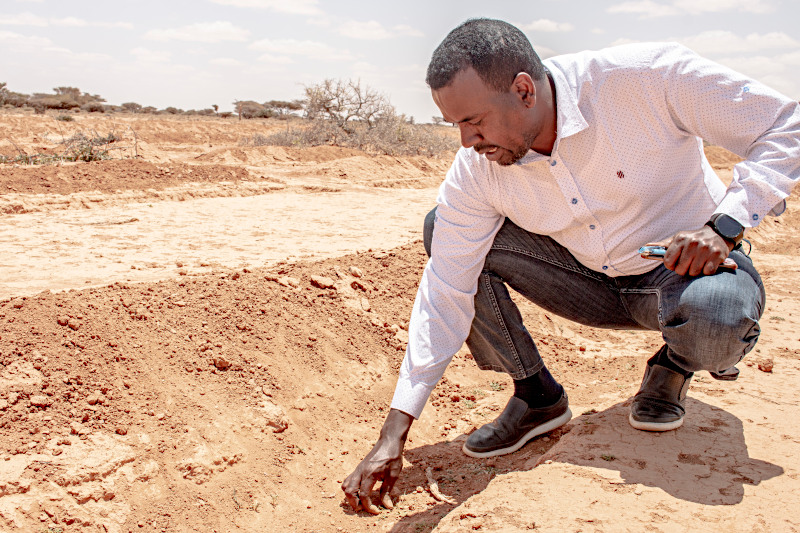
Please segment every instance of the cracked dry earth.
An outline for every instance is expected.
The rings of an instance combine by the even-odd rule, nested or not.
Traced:
[[[651,434],[632,430],[626,420],[629,401],[638,388],[645,361],[661,343],[653,333],[596,330],[572,324],[520,301],[527,323],[553,373],[568,389],[575,417],[567,426],[533,441],[517,453],[492,460],[468,459],[459,449],[466,434],[496,416],[508,399],[510,382],[502,375],[478,371],[465,348],[457,355],[409,437],[403,476],[393,492],[394,508],[376,516],[347,510],[338,485],[372,446],[386,413],[407,338],[407,322],[424,259],[419,224],[432,203],[449,158],[386,158],[338,148],[296,149],[239,146],[239,138],[286,125],[268,121],[77,115],[75,123],[59,124],[51,116],[0,115],[7,137],[30,153],[58,150],[58,137],[79,130],[136,132],[138,158],[79,164],[0,168],[0,448],[0,531],[60,532],[197,531],[399,532],[528,531],[576,532],[659,531],[799,531],[800,522],[790,511],[800,503],[800,430],[793,420],[799,402],[800,346],[798,312],[800,202],[792,196],[786,216],[767,220],[748,236],[769,295],[759,344],[741,364],[739,381],[724,383],[697,374],[690,391],[685,426],[671,433]],[[710,146],[709,158],[723,179],[729,179],[734,157]],[[427,469],[450,503],[433,498]],[[0,141],[0,154],[14,149]]]

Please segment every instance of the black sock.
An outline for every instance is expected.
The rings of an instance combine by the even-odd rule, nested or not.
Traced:
[[[546,407],[552,405],[558,401],[563,393],[563,387],[555,380],[546,367],[543,367],[538,373],[520,380],[514,380],[515,396],[525,401],[532,408]]]
[[[657,364],[679,373],[685,377],[692,375],[693,373],[685,370],[673,362],[667,355],[668,350],[665,344],[651,359],[652,364]]]

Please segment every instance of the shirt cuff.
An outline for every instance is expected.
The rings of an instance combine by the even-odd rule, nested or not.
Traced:
[[[391,404],[391,408],[400,410],[418,419],[433,389],[434,388],[423,383],[414,383],[406,377],[400,376],[397,383]]]

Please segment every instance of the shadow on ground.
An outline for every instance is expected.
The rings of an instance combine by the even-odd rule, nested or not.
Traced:
[[[431,506],[405,511],[406,515],[399,518],[391,532],[430,531],[451,511],[475,494],[483,492],[495,476],[505,474],[513,479],[515,472],[525,472],[546,461],[558,462],[608,471],[619,473],[619,486],[640,485],[659,488],[674,498],[705,505],[736,505],[743,500],[745,485],[755,485],[784,473],[782,467],[749,457],[741,420],[724,410],[691,398],[686,401],[688,414],[684,426],[674,431],[662,433],[643,432],[633,429],[627,421],[630,400],[615,405],[601,412],[585,414],[574,419],[569,426],[556,431],[534,440],[514,454],[491,461],[468,458],[459,450],[463,439],[410,449],[405,456],[413,466],[405,470],[394,491],[400,494],[414,492],[418,486],[427,487],[425,468],[431,466],[443,492],[457,501],[456,505],[439,502]]]

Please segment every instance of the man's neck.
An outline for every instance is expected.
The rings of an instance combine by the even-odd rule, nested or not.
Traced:
[[[544,94],[543,103],[545,105],[544,118],[544,125],[541,132],[537,137],[532,147],[533,150],[544,155],[551,156],[557,136],[557,113],[556,90],[554,82],[548,70],[546,70],[546,84],[542,83],[542,88],[550,89]]]

